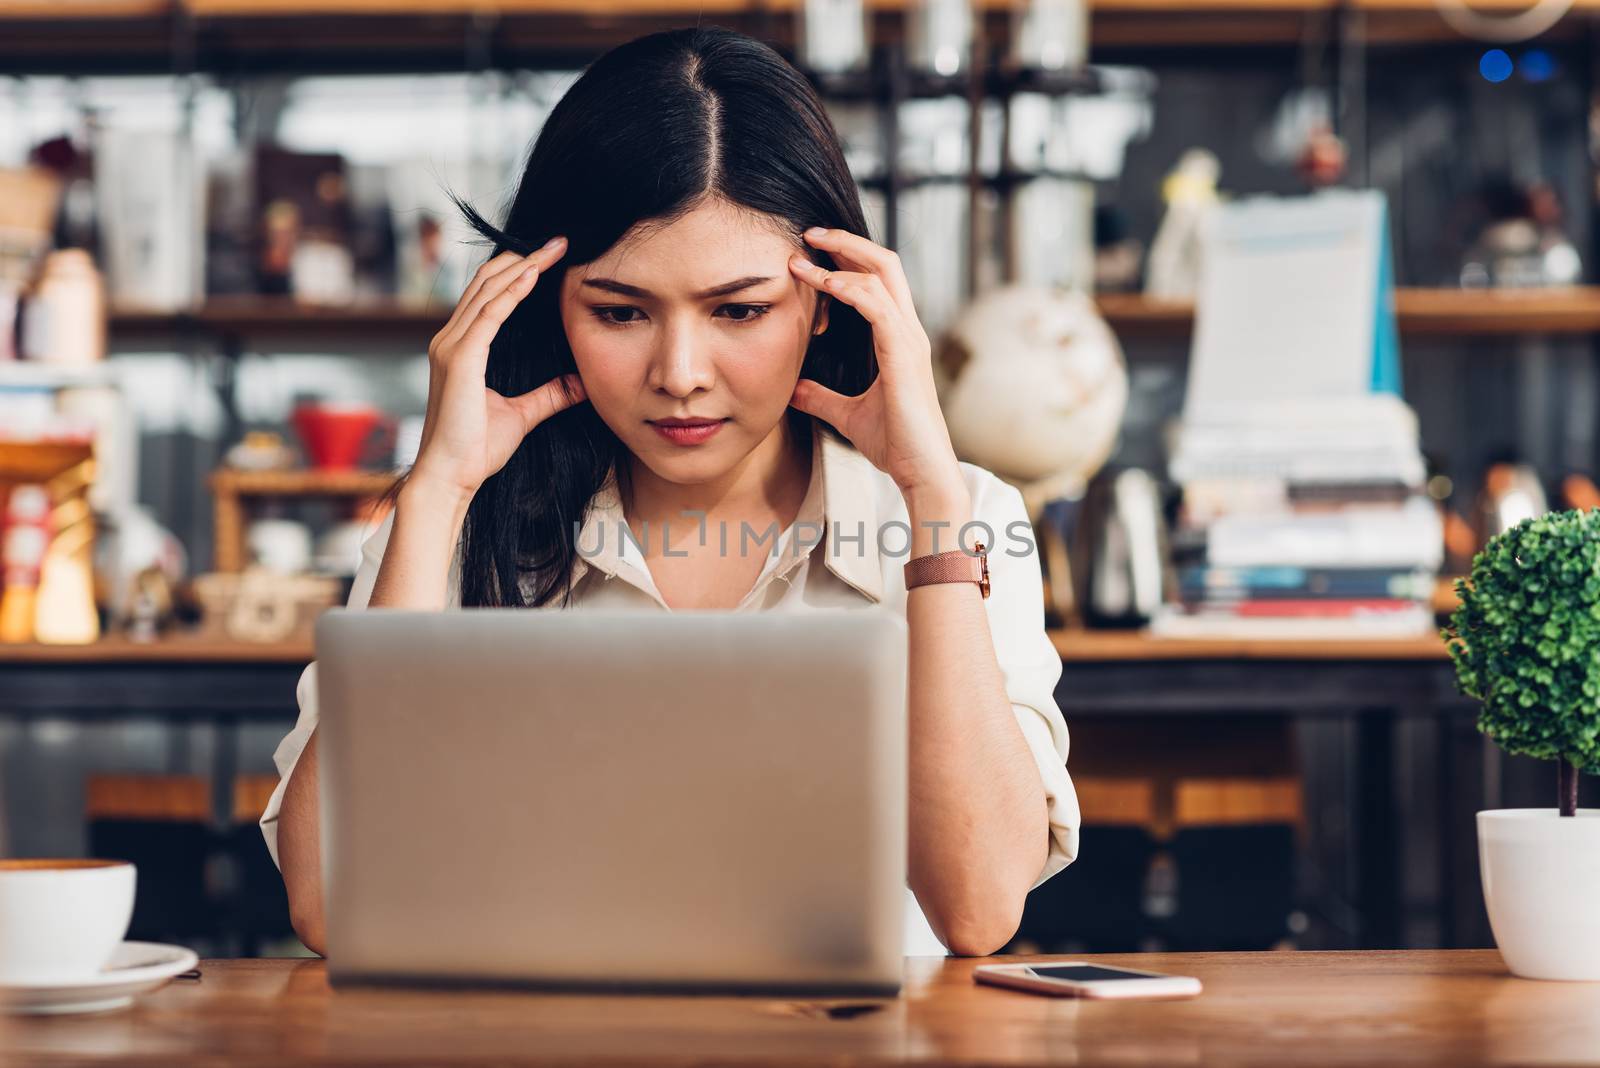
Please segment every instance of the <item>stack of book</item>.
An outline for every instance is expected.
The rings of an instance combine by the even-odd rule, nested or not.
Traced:
[[[1237,411],[1224,420],[1180,427],[1170,473],[1183,489],[1183,502],[1173,540],[1177,600],[1165,606],[1152,622],[1152,632],[1169,636],[1360,637],[1421,635],[1434,627],[1431,596],[1443,556],[1443,531],[1437,504],[1428,496],[1414,413],[1394,394],[1376,393],[1356,398],[1275,404],[1270,409]]]

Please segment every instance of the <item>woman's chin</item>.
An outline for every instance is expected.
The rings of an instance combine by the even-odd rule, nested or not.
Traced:
[[[684,446],[658,440],[648,449],[635,451],[636,457],[657,477],[668,482],[684,485],[700,484],[713,481],[729,472],[742,454],[730,442],[710,441],[698,445]]]

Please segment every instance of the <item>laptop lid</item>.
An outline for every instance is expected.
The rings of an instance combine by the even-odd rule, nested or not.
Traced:
[[[420,612],[380,609],[326,611],[316,627],[325,906],[331,978],[500,980],[571,985],[895,992],[901,980],[906,876],[906,627],[899,615],[877,608],[806,613],[572,611],[500,609]]]

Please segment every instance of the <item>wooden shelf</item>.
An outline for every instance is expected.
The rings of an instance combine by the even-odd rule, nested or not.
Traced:
[[[219,572],[239,572],[246,566],[247,501],[264,498],[338,497],[355,499],[380,497],[392,487],[399,475],[393,471],[299,469],[267,471],[246,471],[225,468],[212,472],[209,481],[213,496],[214,569]]]
[[[382,495],[399,477],[395,472],[362,470],[334,471],[303,469],[272,471],[248,471],[223,469],[211,473],[210,483],[214,493],[250,497],[323,496],[346,496],[361,497]]]
[[[450,309],[393,302],[371,302],[345,307],[305,305],[282,298],[218,298],[193,311],[174,312],[121,308],[112,311],[109,323],[113,336],[191,331],[254,336],[349,336],[415,344],[420,352],[448,317]],[[1600,333],[1600,286],[1520,290],[1472,290],[1405,288],[1396,291],[1398,326],[1406,336],[1463,337],[1528,333]],[[1192,329],[1193,305],[1187,302],[1153,300],[1140,294],[1108,293],[1096,297],[1102,314],[1119,334],[1130,337],[1186,337]]]
[[[1411,639],[1374,639],[1361,641],[1180,639],[1154,638],[1141,631],[1090,630],[1072,628],[1052,630],[1049,634],[1065,662],[1258,659],[1363,660],[1441,660],[1449,658],[1442,641],[1427,636]],[[101,662],[154,661],[178,664],[237,661],[287,662],[302,663],[313,659],[313,649],[309,641],[278,643],[244,643],[178,634],[150,643],[137,643],[115,636],[85,645],[0,644],[0,662]]]
[[[1586,333],[1600,331],[1600,287],[1565,287],[1544,289],[1496,290],[1407,289],[1397,291],[1396,311],[1402,330],[1410,334],[1431,335],[1535,333]]]
[[[1095,296],[1100,313],[1119,336],[1160,337],[1186,337],[1191,333],[1194,308],[1192,302],[1159,300],[1136,293],[1106,293]]]
[[[1364,12],[1433,12],[1437,10],[1436,0],[1348,0],[1349,7]],[[1525,0],[1472,0],[1471,8],[1498,14],[1512,14],[1524,10],[1530,6]],[[1600,10],[1600,0],[1573,0],[1571,11],[1582,13]]]
[[[1396,314],[1399,330],[1407,336],[1468,337],[1483,335],[1600,333],[1600,285],[1520,290],[1474,290],[1431,288],[1403,288],[1396,291]],[[1139,294],[1101,294],[1097,299],[1102,314],[1120,335],[1186,337],[1192,329],[1193,306],[1186,302],[1156,301]]]
[[[497,69],[529,69],[565,64],[583,66],[606,49],[645,32],[704,20],[736,27],[788,50],[796,43],[795,0],[67,0],[11,0],[0,15],[0,67],[12,73],[171,73],[175,62],[193,63],[197,71],[275,73],[460,70],[465,49]],[[1373,44],[1479,46],[1460,37],[1439,15],[1431,0],[1091,0],[1091,40],[1098,55],[1122,62],[1155,51],[1201,48],[1301,48],[1308,32],[1325,32],[1334,14],[1356,14],[1344,30]],[[908,0],[868,0],[876,40],[900,35]],[[1544,36],[1546,40],[1582,38],[1600,0],[1575,0],[1575,10]],[[1004,34],[1015,0],[974,0],[992,33]],[[1474,0],[1474,6],[1507,13],[1526,6],[1524,0]]]
[[[177,311],[154,310],[126,307],[114,308],[109,315],[109,328],[113,336],[199,332],[240,335],[347,335],[416,341],[422,349],[448,318],[452,308],[395,301],[367,301],[346,306],[331,306],[302,303],[286,298],[260,297],[219,297],[193,310]]]
[[[799,9],[803,0],[9,0],[3,17],[47,17],[54,20],[155,15],[184,11],[194,16],[338,14],[352,13],[391,16],[444,12],[496,14],[558,13],[618,17],[701,11],[710,14],[768,12],[788,14]],[[1091,10],[1164,14],[1284,12],[1305,13],[1346,7],[1365,12],[1433,12],[1435,0],[1089,0]],[[1527,8],[1526,0],[1473,0],[1476,9],[1511,13]],[[870,10],[900,12],[909,6],[909,0],[867,0]],[[975,0],[975,6],[982,10],[1010,11],[1016,0]],[[1600,0],[1573,0],[1574,11],[1600,9]]]
[[[748,14],[760,7],[751,0],[185,0],[184,7],[193,15],[206,17],[304,15],[340,15],[359,14],[389,16],[444,14],[537,15],[579,15],[600,18],[696,14]]]
[[[447,0],[411,5],[351,0],[284,2],[261,0],[201,11],[172,6],[160,13],[132,17],[86,12],[80,17],[47,6],[51,0],[28,0],[29,18],[0,14],[0,68],[9,74],[78,75],[144,74],[169,76],[176,68],[227,77],[362,74],[458,73],[480,69],[507,71],[580,69],[610,48],[646,32],[694,23],[705,5],[693,0],[666,6],[608,4],[598,8],[581,0],[527,6]],[[792,43],[794,19],[760,14],[750,4],[731,4],[728,11],[708,11],[703,18],[767,38],[782,48]]]
[[[174,14],[178,6],[176,0],[6,0],[0,20],[48,19],[53,20],[126,19],[164,17]]]
[[[1392,660],[1449,659],[1445,644],[1435,633],[1400,639],[1379,638],[1358,640],[1305,638],[1282,639],[1178,638],[1152,636],[1145,630],[1120,630],[1073,627],[1050,630],[1051,638],[1065,661],[1096,662],[1112,660],[1174,660],[1239,658],[1336,660],[1357,659]],[[1431,603],[1434,614],[1441,625],[1460,603],[1454,589],[1455,575],[1441,575],[1436,579]]]
[[[1050,637],[1065,662],[1249,659],[1294,660],[1448,660],[1448,652],[1442,639],[1429,635],[1399,639],[1200,639],[1155,637],[1142,630],[1126,631],[1068,628],[1051,630]]]
[[[195,16],[218,17],[245,15],[363,14],[391,16],[432,13],[480,13],[496,15],[550,14],[618,18],[705,14],[749,15],[767,13],[789,16],[798,11],[804,0],[183,0],[181,6]],[[1213,0],[1199,5],[1181,0],[1092,0],[1091,7],[1117,9],[1131,8],[1170,12],[1174,10],[1301,10],[1333,7],[1337,0]],[[908,9],[914,0],[865,0],[868,11],[898,13]],[[983,11],[1010,12],[1017,0],[972,0],[975,7]],[[48,0],[29,0],[41,4]]]
[[[69,663],[92,664],[138,662],[169,663],[175,665],[237,662],[304,663],[313,659],[311,642],[265,643],[246,643],[179,632],[151,642],[134,642],[119,636],[108,636],[90,644],[68,645],[32,643],[0,644],[0,663]]]

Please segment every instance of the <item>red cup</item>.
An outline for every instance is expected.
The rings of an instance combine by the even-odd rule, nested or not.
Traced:
[[[301,405],[292,414],[291,421],[303,445],[312,466],[324,470],[350,470],[360,467],[373,431],[390,423],[385,413],[371,405],[318,403]]]

